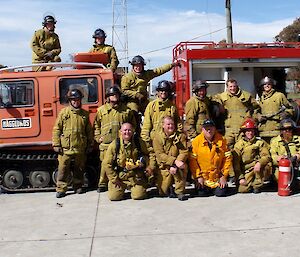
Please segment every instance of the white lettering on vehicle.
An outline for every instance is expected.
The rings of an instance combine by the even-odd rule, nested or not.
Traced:
[[[31,122],[31,118],[13,118],[11,119],[2,119],[1,122],[1,126],[2,130],[15,129],[24,129],[31,128],[32,126]]]

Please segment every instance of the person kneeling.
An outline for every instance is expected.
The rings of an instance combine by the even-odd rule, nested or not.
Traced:
[[[131,198],[135,200],[141,200],[147,197],[146,191],[147,183],[147,179],[146,175],[150,173],[154,170],[154,160],[150,157],[150,162],[148,159],[148,152],[146,147],[140,139],[133,136],[133,126],[129,123],[122,124],[120,132],[121,136],[113,141],[109,146],[102,164],[102,169],[105,169],[109,180],[108,185],[108,196],[110,200],[115,201],[124,199],[124,194],[126,189],[131,190]],[[148,163],[152,163],[151,164],[147,166]]]
[[[227,179],[232,163],[232,156],[230,150],[228,149],[226,140],[216,130],[215,124],[213,120],[207,119],[202,123],[202,132],[192,142],[192,153],[189,162],[192,175],[195,180],[196,188],[198,196],[208,196],[212,194],[219,196],[226,196]]]
[[[264,179],[269,177],[272,171],[271,161],[271,157],[269,151],[267,143],[259,137],[256,136],[257,132],[257,127],[254,120],[250,118],[246,119],[241,128],[241,132],[242,136],[237,142],[234,147],[234,165],[235,173],[239,175],[239,182],[238,193],[246,193],[251,191],[254,193],[260,193],[263,185]]]
[[[188,196],[184,194],[186,181],[187,172],[187,168],[185,163],[188,156],[188,151],[186,143],[186,138],[184,134],[176,130],[173,118],[167,116],[163,118],[162,125],[162,131],[158,131],[155,135],[153,141],[153,147],[155,155],[159,168],[157,176],[157,184],[159,193],[162,197],[167,195],[171,198],[177,198],[181,201],[188,200]],[[173,187],[173,183],[175,183],[175,192]]]

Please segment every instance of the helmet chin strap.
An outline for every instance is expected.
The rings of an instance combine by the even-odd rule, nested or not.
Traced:
[[[81,108],[82,104],[81,102],[80,105],[77,107],[75,107],[72,103],[72,101],[68,102],[70,103],[71,107],[77,110],[79,110]]]

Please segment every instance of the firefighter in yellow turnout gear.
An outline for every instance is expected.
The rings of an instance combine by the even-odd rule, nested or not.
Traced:
[[[209,107],[211,106],[211,99],[206,96],[208,84],[206,82],[198,80],[194,82],[192,90],[195,95],[188,100],[185,107],[185,112],[186,118],[184,127],[187,134],[189,140],[193,140],[196,136],[200,134],[202,130],[202,125],[205,120],[211,118]]]
[[[162,129],[156,132],[153,141],[153,146],[155,154],[159,169],[157,179],[157,183],[159,194],[163,196],[167,195],[170,197],[176,197],[181,201],[189,199],[184,195],[186,180],[187,172],[187,168],[186,161],[188,157],[188,152],[185,135],[183,133],[176,131],[175,124],[173,118],[167,116],[163,118],[162,125]],[[175,183],[175,193],[173,187],[173,183]]]
[[[103,105],[98,108],[96,117],[94,123],[94,138],[97,143],[99,143],[100,155],[100,161],[101,163],[104,159],[105,154],[110,143],[119,136],[119,131],[123,123],[130,122],[133,126],[134,130],[136,126],[136,121],[133,113],[124,103],[120,102],[120,97],[121,93],[119,87],[113,86],[108,88],[106,94],[107,102]],[[101,167],[100,172],[100,176],[97,190],[99,193],[107,190],[108,179],[106,173],[105,169]]]
[[[121,136],[112,142],[108,147],[102,166],[105,170],[109,179],[108,188],[108,196],[110,200],[115,201],[124,199],[124,195],[125,189],[129,189],[131,192],[131,198],[137,200],[145,199],[147,196],[146,192],[147,184],[147,177],[149,170],[154,170],[155,166],[155,162],[153,155],[149,155],[147,148],[143,142],[143,141],[138,138],[134,141],[133,134],[133,126],[129,123],[124,123],[121,127]]]
[[[97,52],[105,54],[109,55],[108,56],[108,61],[109,61],[106,67],[112,69],[113,73],[116,70],[119,63],[119,61],[117,57],[116,51],[114,47],[105,43],[106,33],[101,29],[96,29],[92,37],[93,37],[95,41],[93,47],[88,51],[91,52]]]
[[[280,92],[276,92],[273,88],[276,84],[274,80],[268,77],[266,77],[261,80],[260,85],[264,89],[260,100],[261,114],[258,118],[260,125],[259,129],[261,137],[265,139],[269,144],[271,139],[271,138],[279,135],[279,126],[281,119],[293,115],[293,109],[291,105],[288,101],[284,94]]]
[[[143,124],[141,134],[141,138],[146,142],[148,147],[152,147],[152,141],[154,137],[155,132],[158,132],[162,130],[162,120],[165,116],[169,116],[173,119],[178,131],[182,131],[183,126],[176,106],[169,98],[171,91],[171,83],[165,80],[163,80],[158,83],[157,89],[158,97],[154,100],[149,103],[145,111]]]
[[[71,172],[71,161],[74,160],[73,179],[73,188],[76,193],[83,193],[82,186],[84,182],[84,171],[87,153],[92,152],[93,140],[93,131],[89,119],[89,113],[81,108],[81,100],[83,96],[80,90],[75,89],[68,92],[68,97],[70,104],[70,106],[63,109],[59,114],[54,125],[52,143],[54,151],[58,153],[58,160],[59,164],[58,168],[57,185],[56,190],[57,192],[56,197],[58,198],[65,197]]]
[[[259,107],[255,100],[251,95],[251,94],[241,89],[238,85],[237,81],[233,79],[228,79],[226,83],[227,91],[217,95],[215,98],[216,101],[223,105],[225,112],[226,117],[225,122],[225,137],[230,148],[233,148],[235,142],[239,134],[240,129],[246,117],[252,117],[253,114],[258,111]]]
[[[50,15],[45,16],[42,24],[43,28],[39,30],[35,31],[31,42],[32,54],[32,63],[41,63],[56,62],[60,62],[61,60],[59,56],[61,49],[60,41],[58,35],[54,32],[55,28],[56,21],[54,17]],[[35,71],[41,71],[50,70],[53,68],[50,66],[43,67],[39,66],[32,69]]]
[[[152,79],[161,75],[169,71],[174,67],[180,65],[179,61],[178,63],[167,64],[160,67],[154,69],[144,70],[145,62],[144,58],[138,55],[134,57],[131,62],[132,67],[132,71],[122,77],[121,84],[121,88],[123,93],[127,98],[127,103],[128,107],[137,113],[140,112],[143,114],[148,103],[149,103],[148,96],[147,88],[148,84]]]
[[[254,120],[250,118],[247,118],[241,128],[242,137],[238,140],[234,147],[234,156],[233,160],[235,172],[238,176],[239,185],[238,192],[243,193],[249,192],[253,189],[253,193],[260,193],[262,188],[265,176],[268,177],[270,176],[272,171],[271,158],[268,145],[265,141],[256,136],[257,132],[257,127]]]
[[[239,135],[240,128],[244,121],[246,117],[251,117],[257,113],[260,107],[250,93],[243,90],[239,87],[237,81],[234,79],[229,79],[226,81],[227,91],[217,95],[214,99],[216,101],[223,105],[225,113],[225,138],[227,142],[229,149],[233,149]],[[229,180],[234,182],[236,177],[232,168],[229,173]]]
[[[296,126],[293,120],[288,118],[282,120],[279,127],[280,131],[280,135],[277,136],[271,139],[270,148],[271,155],[274,167],[274,171],[275,179],[278,180],[278,163],[281,158],[290,158],[290,159],[294,166],[299,166],[300,158],[300,136],[294,135],[293,132]]]

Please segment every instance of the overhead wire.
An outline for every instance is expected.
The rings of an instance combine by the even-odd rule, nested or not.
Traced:
[[[190,39],[185,42],[189,42],[192,41],[201,37],[207,36],[221,31],[226,29],[226,27],[219,29],[205,34],[197,35],[197,36]],[[161,51],[166,49],[171,48],[176,46],[176,44],[172,44],[172,45],[167,46],[157,49],[142,53],[141,54],[141,55],[145,55],[156,52]],[[135,56],[130,56],[127,58],[131,58]],[[126,58],[121,58],[123,59],[119,59],[122,60]]]

